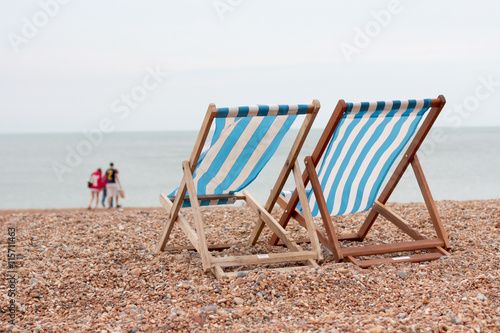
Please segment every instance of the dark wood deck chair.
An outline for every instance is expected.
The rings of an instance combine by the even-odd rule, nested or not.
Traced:
[[[324,226],[325,232],[316,226],[319,239],[332,253],[337,263],[346,259],[362,267],[391,262],[416,262],[432,260],[448,254],[449,240],[440,218],[416,153],[434,122],[445,104],[445,98],[441,95],[436,99],[413,100],[364,103],[345,103],[343,99],[339,101],[312,155],[305,158],[306,167],[302,179],[306,188],[310,182],[312,189],[307,193],[312,216],[321,216]],[[436,238],[427,238],[413,228],[400,216],[387,207],[386,203],[410,163],[413,169],[436,233]],[[339,241],[363,241],[372,227],[379,214],[391,222],[403,232],[411,237],[412,241],[367,246],[341,247]],[[365,221],[356,234],[338,235],[330,217],[365,211],[370,209]],[[288,201],[281,195],[278,203],[286,210],[279,221],[284,228],[292,217],[305,227],[308,218],[303,214],[304,206],[297,200],[301,190],[297,188]],[[413,251],[426,250],[418,254],[362,260],[358,257]],[[391,167],[398,160],[398,164],[378,197],[377,195]],[[257,225],[252,234],[251,243],[259,236],[261,226]],[[274,235],[269,243],[275,244],[279,241]]]
[[[157,252],[164,250],[169,239],[173,226],[178,225],[184,232],[192,245],[200,254],[204,270],[213,272],[217,278],[232,276],[235,272],[224,272],[223,267],[250,265],[300,262],[317,267],[316,261],[322,261],[321,247],[311,223],[310,228],[311,251],[305,251],[290,239],[289,233],[272,217],[271,212],[285,183],[293,170],[297,188],[302,188],[301,173],[298,165],[297,157],[320,107],[319,101],[315,100],[309,105],[262,105],[228,108],[217,108],[214,104],[210,104],[190,158],[182,164],[184,175],[179,187],[169,195],[161,194],[160,201],[169,213],[162,235],[157,247]],[[290,252],[239,256],[216,257],[210,251],[221,246],[212,246],[207,243],[203,217],[199,206],[233,203],[237,200],[243,200],[258,214],[260,221],[270,228],[287,247]],[[273,155],[292,124],[299,115],[303,115],[303,122],[282,169],[267,201],[263,207],[245,189],[257,176]],[[195,228],[191,227],[181,213],[182,206],[192,209]],[[208,149],[202,151],[214,121],[215,129]],[[301,198],[306,206],[307,199],[305,195]],[[171,246],[169,250],[177,249]]]

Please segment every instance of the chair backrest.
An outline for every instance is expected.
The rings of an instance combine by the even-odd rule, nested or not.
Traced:
[[[193,179],[199,196],[233,194],[242,190],[250,184],[258,175],[271,158],[275,152],[298,115],[303,115],[311,112],[311,105],[301,104],[299,105],[259,105],[228,108],[219,108],[214,111],[215,129],[209,146],[199,156],[193,175]],[[216,202],[202,201],[201,205],[214,204],[222,204],[233,203],[225,198]],[[176,195],[175,191],[168,196]]]
[[[338,124],[323,156],[318,175],[324,197],[331,215],[338,215],[351,214],[369,209],[373,204],[380,188],[390,168],[405,146],[413,136],[422,118],[431,105],[431,99],[416,100],[377,102],[347,103],[347,108]],[[314,193],[311,190],[308,194],[311,209],[314,216],[318,215],[319,211]]]

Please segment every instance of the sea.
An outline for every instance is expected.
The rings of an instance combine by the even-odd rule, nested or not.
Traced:
[[[189,158],[197,135],[196,131],[173,131],[167,132],[62,133],[0,134],[0,209],[30,209],[85,208],[89,206],[90,194],[87,184],[90,174],[98,168],[105,170],[112,161],[117,169],[126,197],[119,202],[123,207],[160,207],[159,198],[160,193],[170,194],[179,184],[182,176],[181,162]],[[467,200],[500,198],[500,127],[468,128],[436,128],[432,129],[418,154],[431,191],[436,200]],[[297,131],[292,129],[277,152],[254,182],[247,188],[261,203],[265,202],[282,167]],[[388,201],[403,202],[424,202],[410,167]],[[312,129],[304,145],[299,158],[302,168],[304,157],[311,154],[321,134],[321,129]],[[285,187],[292,190],[294,186],[291,178]]]

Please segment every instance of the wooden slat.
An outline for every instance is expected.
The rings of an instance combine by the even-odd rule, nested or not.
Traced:
[[[376,199],[373,207],[376,211],[396,226],[405,233],[414,239],[419,240],[427,238],[422,235],[416,230],[411,227],[404,219],[395,213],[383,204]]]
[[[238,195],[234,194],[235,195],[229,194],[226,195],[222,194],[220,195],[199,195],[197,196],[199,201],[204,200],[210,200],[229,199],[243,200],[246,198],[242,195]],[[185,201],[189,200],[189,196],[184,196],[183,200]]]
[[[443,225],[440,217],[434,200],[431,193],[427,182],[418,158],[416,153],[411,163],[411,164],[419,186],[421,190],[425,203],[438,238],[444,241],[445,245],[443,246],[447,249],[451,248],[450,247],[449,240],[445,229]]]
[[[444,245],[442,241],[438,239],[426,239],[424,240],[419,240],[407,242],[403,242],[387,244],[375,245],[358,247],[354,247],[342,248],[342,252],[344,256],[364,256],[389,253],[410,251],[417,250],[429,249]]]
[[[279,196],[290,174],[292,168],[296,160],[305,141],[316,116],[320,108],[320,104],[318,100],[314,99],[312,103],[314,109],[311,113],[307,114],[298,133],[287,158],[283,166],[276,182],[271,191],[271,193],[264,206],[266,211],[271,212],[274,207]],[[249,244],[255,245],[261,233],[264,226],[263,221],[259,218],[249,238]]]
[[[200,252],[199,246],[198,237],[185,218],[180,214],[179,214],[177,218],[176,222],[186,235],[189,240],[195,247],[198,252]],[[164,193],[163,195],[160,195],[160,201],[164,208],[168,211],[170,210],[173,204]]]
[[[418,262],[429,261],[438,259],[443,256],[441,253],[434,253],[418,254],[409,256],[395,257],[386,258],[363,260],[356,260],[353,263],[363,268],[366,268],[375,265],[390,263],[409,262]],[[348,257],[351,258],[353,257]]]
[[[219,257],[215,257],[211,259],[211,263],[212,267],[219,266],[223,267],[238,266],[261,264],[272,264],[276,263],[289,262],[304,261],[308,259],[315,259],[317,255],[314,251],[301,251],[299,252],[275,253],[256,255],[234,256]]]
[[[211,266],[210,267],[210,262],[211,256],[208,249],[204,227],[204,223],[200,208],[198,203],[198,199],[196,194],[196,190],[192,176],[192,172],[187,161],[186,160],[183,164],[184,177],[185,179],[188,192],[190,198],[191,206],[195,223],[196,231],[198,238],[199,246],[196,248],[199,249],[199,253],[202,260],[203,267],[205,271],[209,271]]]
[[[208,250],[211,251],[221,251],[229,248],[233,246],[239,244],[237,243],[231,243],[233,244],[227,243],[229,244],[208,244]],[[184,246],[179,246],[165,247],[164,251],[172,251],[191,250],[196,250],[195,246],[190,245],[186,245]]]

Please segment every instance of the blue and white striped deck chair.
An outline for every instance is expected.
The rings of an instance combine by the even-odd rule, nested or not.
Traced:
[[[312,251],[304,251],[295,243],[290,240],[288,234],[270,214],[287,179],[292,171],[300,179],[301,172],[298,168],[297,157],[320,107],[319,102],[315,99],[312,104],[292,105],[262,105],[228,108],[217,108],[213,103],[209,106],[190,159],[183,162],[183,176],[180,186],[168,196],[164,194],[160,194],[160,202],[170,212],[156,252],[164,250],[175,223],[182,229],[193,246],[200,254],[205,272],[211,270],[218,278],[237,274],[223,272],[222,267],[290,262],[302,262],[317,267],[315,260],[322,261],[321,250],[315,231],[310,232],[312,245]],[[237,200],[245,200],[250,207],[258,213],[259,219],[275,233],[289,249],[290,253],[274,253],[245,256],[213,257],[209,250],[224,248],[222,245],[208,245],[205,237],[203,217],[199,207],[204,205],[233,203]],[[302,114],[303,122],[269,198],[264,206],[260,205],[245,189],[258,175],[273,155],[292,124]],[[195,230],[190,226],[180,212],[181,207],[190,207],[194,213]],[[203,149],[213,122],[215,122],[215,129],[208,148]]]
[[[325,233],[316,227],[320,241],[331,250],[337,263],[345,259],[363,267],[390,262],[415,262],[433,260],[449,253],[445,250],[450,247],[447,235],[439,216],[416,153],[446,102],[441,94],[437,99],[412,100],[364,103],[346,103],[340,100],[312,155],[305,158],[306,168],[303,177],[305,187],[310,181],[312,189],[308,191],[309,208],[314,216],[321,216],[325,229]],[[405,171],[411,163],[436,233],[436,238],[429,239],[410,226],[406,221],[388,208],[385,204]],[[388,244],[340,248],[339,240],[363,241],[379,214],[391,222],[414,240]],[[337,235],[331,217],[365,211],[372,208],[357,234]],[[304,225],[303,207],[298,203],[296,189],[288,202],[283,196],[278,202],[287,212],[280,218],[280,224],[285,227],[292,216]],[[422,253],[406,256],[378,258],[360,261],[360,257],[417,250]],[[386,178],[391,167],[399,157],[399,163],[377,199],[378,193]],[[271,243],[276,243],[277,239],[273,236]],[[406,146],[406,152],[401,154]]]

